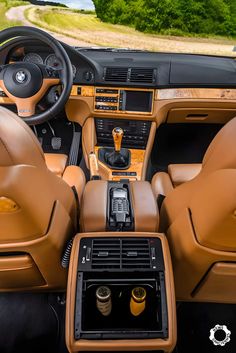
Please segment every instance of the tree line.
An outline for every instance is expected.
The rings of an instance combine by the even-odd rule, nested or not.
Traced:
[[[191,36],[196,35],[215,35],[232,37],[236,37],[236,0],[108,0],[93,0],[98,18],[105,22],[109,22],[115,24],[119,24],[130,25],[143,32],[156,33],[171,35],[187,35]]]

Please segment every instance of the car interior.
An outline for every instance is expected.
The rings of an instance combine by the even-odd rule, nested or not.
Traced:
[[[59,41],[48,33],[34,27],[18,26],[0,31],[0,146],[0,352],[72,353],[81,352],[151,352],[155,353],[220,352],[234,352],[236,346],[235,335],[226,347],[215,347],[209,339],[210,331],[216,324],[225,324],[234,334],[236,329],[236,69],[235,58],[192,54],[162,53],[125,49],[73,47]]]

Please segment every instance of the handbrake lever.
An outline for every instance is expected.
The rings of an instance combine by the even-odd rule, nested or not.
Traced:
[[[90,175],[90,179],[93,180],[101,180],[101,175],[100,177],[99,171],[98,162],[96,154],[93,152],[92,151],[89,155],[89,163]]]

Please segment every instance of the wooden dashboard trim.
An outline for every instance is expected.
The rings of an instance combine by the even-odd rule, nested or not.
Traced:
[[[154,109],[154,103],[156,94],[156,90],[152,88],[139,88],[127,87],[95,86],[73,85],[71,92],[71,98],[88,97],[94,97],[93,106],[93,111],[96,113],[101,113],[105,115],[109,114],[113,114],[116,116],[119,114],[124,115],[128,115],[130,114],[140,116],[147,116],[149,117],[153,115]],[[131,91],[144,92],[148,92],[152,93],[152,100],[151,111],[149,112],[127,111],[123,111],[119,110],[115,111],[108,111],[96,109],[96,104],[95,97],[103,96],[106,97],[111,97],[118,98],[120,93],[104,93],[96,92],[97,89],[104,89],[121,91],[122,90]],[[100,105],[107,106],[117,106],[117,103],[113,103],[111,102],[107,103],[105,102],[101,102]],[[81,92],[78,94],[78,90]]]
[[[145,154],[146,150],[133,149],[129,149],[131,153],[131,163],[129,168],[125,170],[115,170],[111,169],[106,165],[100,161],[98,160],[99,172],[102,178],[102,179],[109,180],[118,181],[121,179],[138,180],[138,181],[142,180],[144,162]],[[116,176],[112,175],[113,172],[136,172],[137,174],[136,176],[132,177]],[[95,146],[94,148],[96,156],[98,157],[98,152],[101,147]]]
[[[178,88],[176,89],[162,89],[156,90],[156,100],[162,100],[183,99],[207,99],[230,100],[236,100],[236,89],[206,88]]]

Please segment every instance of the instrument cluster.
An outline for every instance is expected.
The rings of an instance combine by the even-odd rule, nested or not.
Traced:
[[[60,59],[54,54],[49,54],[45,59],[39,54],[37,53],[31,52],[29,53],[28,53],[24,56],[23,61],[26,62],[38,64],[43,64],[49,67],[60,70],[62,68],[62,64]],[[73,76],[74,77],[76,76],[77,70],[75,66],[75,65],[72,64]]]

